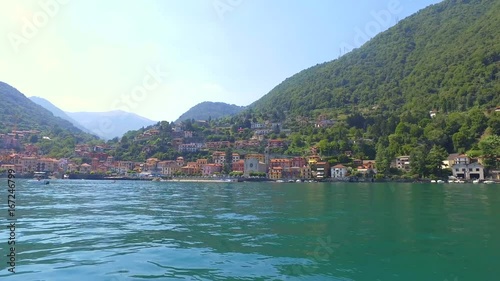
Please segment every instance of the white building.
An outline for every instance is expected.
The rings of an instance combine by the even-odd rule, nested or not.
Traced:
[[[331,177],[334,178],[343,178],[347,176],[347,168],[341,164],[339,164],[337,165],[332,167],[331,170]]]

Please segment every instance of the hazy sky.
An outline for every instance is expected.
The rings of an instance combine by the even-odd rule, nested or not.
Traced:
[[[360,46],[367,39],[426,6],[440,2],[439,0],[366,0],[348,1],[326,0],[135,0],[38,0],[2,0],[0,7],[0,80],[10,84],[28,96],[41,96],[66,111],[105,111],[120,109],[133,112],[150,119],[173,121],[189,108],[202,101],[219,101],[246,106],[266,94],[286,78],[308,67],[337,58],[342,50]]]

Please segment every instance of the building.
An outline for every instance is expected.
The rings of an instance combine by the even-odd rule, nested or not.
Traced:
[[[347,167],[343,166],[345,165],[340,164],[333,166],[331,169],[331,177],[334,178],[342,178],[346,177],[348,172]]]
[[[275,139],[273,140],[268,140],[268,147],[273,148],[282,148],[286,145],[285,144],[284,140],[279,139]]]
[[[396,168],[402,170],[409,171],[411,167],[410,166],[410,156],[399,156],[391,163],[391,167]]]
[[[158,163],[158,168],[161,174],[165,175],[166,176],[171,176],[179,172],[181,169],[177,163],[178,162],[171,160],[167,160],[169,161],[162,161]]]
[[[258,129],[265,128],[265,124],[259,123],[251,123],[251,129]]]
[[[284,170],[288,170],[291,166],[291,160],[289,159],[271,159],[270,164],[270,168],[279,167],[280,167]]]
[[[295,157],[291,159],[291,167],[304,167],[302,166],[306,165],[306,159],[302,157]]]
[[[233,161],[232,163],[232,167],[231,167],[233,172],[244,172],[245,161],[243,160],[239,160],[237,161]]]
[[[282,179],[283,177],[283,168],[281,167],[270,167],[268,175],[269,178],[272,179],[276,180],[277,179]]]
[[[203,146],[203,144],[199,143],[191,143],[187,144],[180,144],[178,147],[178,151],[182,153],[185,152],[191,153],[196,152],[198,152]]]
[[[91,165],[86,163],[84,163],[80,165],[80,173],[82,173],[87,174],[91,172]]]
[[[232,162],[236,162],[240,160],[240,155],[237,153],[232,153]]]
[[[263,154],[249,154],[245,155],[244,160],[248,159],[257,159],[259,163],[260,162],[265,163],[265,155]]]
[[[301,171],[300,178],[305,179],[312,179],[312,171],[311,167],[306,165],[301,168]]]
[[[328,162],[317,162],[315,172],[316,170],[316,177],[317,179],[321,179],[328,178],[330,173],[330,168]]]
[[[468,164],[456,164],[452,166],[452,172],[454,177],[466,180],[473,180],[475,179],[484,180],[484,167],[480,164],[476,162]]]
[[[463,154],[461,154],[454,159],[454,163],[451,167],[453,176],[456,178],[467,180],[473,180],[475,179],[484,180],[484,167],[480,163],[476,162],[472,163],[470,158]]]
[[[211,176],[215,174],[220,173],[222,170],[222,165],[220,164],[206,164],[202,166],[202,175],[205,176]]]
[[[267,169],[267,167],[265,163],[259,161],[258,159],[254,158],[245,158],[244,161],[244,175],[245,177],[249,177],[251,173],[266,173]]]
[[[212,153],[212,159],[215,164],[219,164],[224,165],[225,163],[226,157],[226,153],[221,151],[216,151]]]
[[[448,159],[444,160],[441,168],[444,169],[451,169],[451,168],[455,163],[454,164],[455,159],[461,154],[451,154],[446,158]]]

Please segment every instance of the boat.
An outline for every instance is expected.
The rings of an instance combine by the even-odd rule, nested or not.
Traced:
[[[46,185],[50,183],[48,179],[47,181],[47,176],[45,172],[35,172],[34,175],[34,179],[36,182],[37,183]]]
[[[488,180],[483,182],[485,184],[494,184],[495,182],[496,181]]]
[[[475,181],[474,179],[472,183],[475,184],[479,184],[480,182],[480,180],[479,179],[475,179]]]
[[[440,183],[446,183],[442,180],[438,180],[435,182]]]

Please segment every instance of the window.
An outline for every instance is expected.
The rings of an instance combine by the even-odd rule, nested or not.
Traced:
[[[479,172],[481,170],[478,168],[476,168],[476,171]]]

